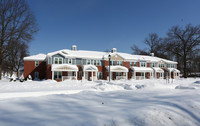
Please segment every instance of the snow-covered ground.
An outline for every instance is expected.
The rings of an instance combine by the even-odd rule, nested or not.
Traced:
[[[117,126],[178,126],[200,126],[200,79],[189,79],[184,79],[174,80],[169,83],[164,80],[124,80],[107,82],[109,81],[97,81],[93,82],[85,81],[72,81],[56,82],[51,80],[39,81],[14,82],[10,82],[6,79],[0,80],[0,126],[64,126]]]

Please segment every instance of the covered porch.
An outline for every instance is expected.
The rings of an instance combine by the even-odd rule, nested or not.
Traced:
[[[178,69],[174,68],[168,68],[166,69],[168,72],[168,77],[171,79],[178,79],[180,76],[180,71]]]
[[[110,78],[113,80],[128,79],[128,68],[127,68],[123,66],[110,66]],[[109,80],[109,66],[106,66],[106,68],[108,73],[107,80]]]
[[[76,65],[66,64],[52,64],[51,70],[52,72],[52,80],[60,81],[67,80],[77,80],[77,76],[78,68]]]
[[[153,69],[148,67],[131,67],[132,71],[133,71],[132,74],[132,79],[140,80],[143,79],[151,79],[153,76]]]
[[[152,67],[152,68],[154,72],[154,74],[153,74],[155,79],[163,79],[164,77],[164,70],[158,67]]]
[[[83,75],[82,80],[87,80],[92,81],[97,80],[97,76],[98,68],[94,65],[83,65]]]

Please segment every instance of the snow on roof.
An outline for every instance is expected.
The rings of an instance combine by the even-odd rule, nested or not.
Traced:
[[[83,67],[83,71],[98,71],[98,68],[94,65],[84,65]]]
[[[73,58],[71,57],[82,58],[87,58],[98,59],[102,59],[105,54],[107,54],[106,52],[92,51],[78,50],[74,51],[72,50],[65,49],[61,50],[54,52],[46,54],[49,56],[52,56],[56,54],[60,54],[66,57],[70,57]]]
[[[164,72],[164,70],[158,67],[153,67],[152,69],[156,72]]]
[[[110,71],[113,72],[128,72],[128,69],[126,67],[122,66],[110,66]],[[106,69],[109,70],[109,66],[106,66]]]
[[[136,72],[153,72],[153,69],[149,67],[131,67],[132,70]]]
[[[180,73],[180,71],[178,69],[174,68],[168,68],[166,69],[170,72],[176,72]]]
[[[35,62],[35,60],[40,61],[44,61],[46,57],[46,55],[44,54],[38,54],[36,55],[35,55],[24,57],[24,61],[30,61],[34,60]]]
[[[78,71],[78,67],[76,65],[66,64],[52,64],[52,66],[51,70],[54,71]]]
[[[141,61],[154,62],[158,62],[162,60],[163,61],[167,63],[177,64],[177,62],[172,61],[157,57],[153,56],[141,55],[136,55],[125,53],[117,52],[113,53],[109,52],[91,51],[81,50],[76,50],[62,49],[64,50],[60,50],[50,53],[48,53],[47,56],[52,56],[58,54],[59,54],[65,57],[76,58],[82,58],[99,59],[108,59],[108,55],[111,54],[109,55],[114,55],[116,54],[120,56],[125,60],[130,61],[139,61],[137,60]]]

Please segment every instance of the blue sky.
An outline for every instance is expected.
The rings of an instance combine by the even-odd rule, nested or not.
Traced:
[[[189,23],[195,25],[200,24],[200,0],[27,0],[28,4],[35,15],[39,26],[39,32],[35,35],[34,39],[30,44],[30,48],[29,50],[31,55],[41,53],[46,53],[63,49],[71,49],[71,46],[75,44],[79,50],[92,50],[101,51],[110,50],[115,47],[120,52],[132,53],[131,47],[134,43],[141,48],[146,47],[143,43],[145,38],[147,37],[149,33],[157,33],[160,37],[164,37],[169,28],[175,25],[184,26]]]

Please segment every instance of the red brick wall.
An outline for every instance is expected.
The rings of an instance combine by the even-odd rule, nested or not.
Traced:
[[[139,62],[136,62],[136,66],[139,67]]]
[[[150,67],[150,63],[147,63],[147,67]]]
[[[46,62],[44,61],[39,61],[39,66],[36,67],[35,65],[35,61],[24,61],[24,76],[25,80],[28,76],[29,75],[31,75],[33,80],[34,78],[34,76],[35,72],[39,72],[39,79],[45,79],[46,75]]]
[[[48,64],[46,70],[46,79],[52,79],[52,75],[51,66],[52,65]]]
[[[107,80],[108,72],[106,68],[106,66],[109,66],[109,61],[104,60],[103,63],[102,71],[103,75],[103,79],[106,80]]]

